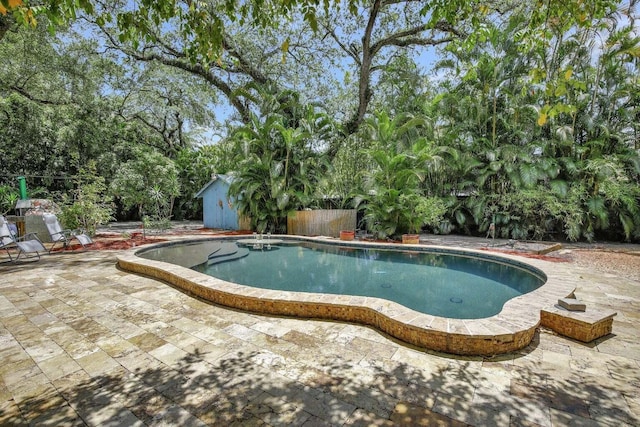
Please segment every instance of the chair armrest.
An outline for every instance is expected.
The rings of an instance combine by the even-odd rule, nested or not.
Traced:
[[[73,230],[69,229],[63,229],[58,233],[61,235],[68,237],[73,235]]]

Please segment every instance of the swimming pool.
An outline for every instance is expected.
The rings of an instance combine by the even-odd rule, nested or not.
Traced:
[[[234,242],[228,237],[189,238],[122,252],[117,255],[119,267],[124,270],[147,275],[165,281],[187,293],[214,303],[238,309],[263,314],[344,321],[371,326],[398,339],[423,348],[462,355],[493,355],[521,349],[530,343],[540,322],[540,310],[554,305],[559,298],[565,298],[574,291],[581,278],[568,278],[562,266],[538,260],[474,250],[443,247],[410,246],[361,242],[329,242],[323,238],[282,236],[286,242],[301,242],[330,243],[348,250],[359,248],[371,250],[401,249],[410,257],[422,252],[445,254],[481,259],[499,264],[506,264],[532,272],[540,277],[546,277],[546,282],[535,290],[509,299],[497,314],[479,319],[459,319],[422,313],[396,302],[379,297],[266,289],[236,283],[210,276],[188,268],[209,261],[210,252],[195,250],[195,243],[215,248],[221,242]],[[176,255],[177,264],[170,264],[153,255],[169,249]]]
[[[370,248],[359,248],[311,242],[296,242],[267,248],[261,244],[255,249],[249,244],[249,250],[232,259],[215,257],[192,268],[206,274],[226,281],[259,288],[292,292],[306,292],[383,298],[423,313],[450,318],[468,319],[489,317],[500,312],[504,303],[510,299],[535,290],[545,282],[542,273],[519,265],[482,258],[444,253],[405,251]],[[211,247],[199,245],[202,251],[211,251]],[[236,246],[236,254],[243,248]],[[231,252],[235,243],[227,248]]]

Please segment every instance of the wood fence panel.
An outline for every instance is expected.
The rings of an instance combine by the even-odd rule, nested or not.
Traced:
[[[297,211],[294,215],[290,215],[287,219],[287,234],[292,235],[321,236],[339,237],[340,230],[356,230],[357,215],[356,210],[348,209],[333,209],[331,210],[317,210]]]

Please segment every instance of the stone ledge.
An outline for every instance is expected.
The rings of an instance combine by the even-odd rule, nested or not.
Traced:
[[[584,342],[590,342],[596,339],[610,334],[612,331],[613,318],[617,313],[609,310],[605,311],[600,311],[587,308],[585,312],[579,311],[569,311],[557,305],[547,309],[542,309],[540,313],[540,324],[564,336]]]

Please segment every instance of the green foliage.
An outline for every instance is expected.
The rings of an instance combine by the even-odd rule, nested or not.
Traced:
[[[603,32],[612,38],[601,56],[593,57],[591,31],[575,27],[573,36],[553,28],[553,43],[540,48],[548,39],[529,52],[522,52],[521,38],[529,29],[530,21],[524,20],[522,15],[513,14],[502,26],[488,25],[483,37],[462,48],[457,44],[449,45],[450,59],[440,65],[457,77],[442,83],[442,93],[432,108],[442,126],[438,133],[442,142],[464,152],[455,162],[447,164],[450,186],[448,221],[454,227],[484,233],[491,222],[495,222],[500,236],[514,238],[559,238],[592,240],[598,236],[632,239],[638,231],[637,200],[638,167],[637,134],[632,116],[637,117],[640,105],[624,95],[639,89],[631,57],[611,55],[609,49],[615,51],[625,44],[624,53],[634,43],[621,32]],[[535,87],[523,89],[532,80]]]
[[[368,169],[371,165],[371,161],[363,152],[370,147],[365,139],[361,138],[357,135],[351,135],[342,144],[332,162],[331,174],[327,179],[322,181],[323,186],[318,189],[321,193],[333,196],[338,202],[340,208],[351,208],[353,202],[352,198],[356,195],[358,189],[364,188],[364,174],[361,172]]]
[[[419,233],[424,225],[433,227],[439,224],[446,212],[446,206],[440,198],[434,197],[426,197],[410,192],[404,192],[394,189],[386,189],[367,198],[364,210],[368,228],[376,238],[385,238],[392,237],[397,238],[406,233]]]
[[[140,217],[149,216],[155,221],[171,218],[174,198],[180,194],[180,185],[178,177],[178,171],[173,161],[157,152],[152,150],[137,150],[135,158],[122,165],[111,183],[110,189],[113,195],[118,198],[125,208],[137,207]]]
[[[412,227],[413,211],[417,206],[419,199],[418,187],[421,175],[421,171],[414,169],[417,165],[409,154],[402,152],[397,154],[392,151],[378,149],[376,150],[369,150],[367,154],[371,157],[375,167],[366,174],[364,194],[355,199],[359,203],[363,203],[364,217],[367,223],[367,228],[378,238],[386,238],[408,232]]]
[[[63,201],[62,212],[60,216],[60,220],[65,227],[71,229],[81,229],[91,235],[94,235],[98,226],[106,223],[112,219],[113,207],[111,197],[106,194],[107,188],[105,182],[105,178],[96,174],[96,165],[95,161],[91,161],[86,166],[81,168],[79,174],[76,178],[76,188],[73,192],[73,197],[70,201],[67,197]]]
[[[444,201],[438,197],[421,197],[417,204],[414,213],[415,220],[412,225],[415,232],[419,232],[423,226],[435,227],[439,225],[447,211],[447,207]]]
[[[496,236],[514,239],[542,239],[558,237],[555,233],[564,231],[568,239],[577,241],[581,236],[581,223],[584,218],[580,199],[581,191],[576,187],[569,197],[562,197],[545,188],[522,189],[516,193],[508,193],[498,196],[473,197],[468,200],[467,205],[473,210],[475,218],[482,232],[486,232],[490,223],[494,223],[496,228]]]
[[[409,225],[408,221],[411,214],[410,207],[405,204],[408,201],[406,197],[401,197],[403,193],[394,189],[386,189],[364,198],[364,218],[366,222],[368,230],[373,233],[376,238],[382,239],[394,236],[398,236],[404,232],[408,231]],[[359,201],[363,200],[356,198]]]
[[[371,168],[364,172],[364,186],[355,198],[357,204],[363,211],[368,230],[372,232],[379,238],[395,237],[408,232],[417,233],[424,225],[435,226],[440,222],[446,210],[444,201],[437,197],[425,197],[425,189],[423,184],[429,176],[433,177],[437,174],[442,161],[438,147],[421,136],[426,120],[422,117],[407,115],[397,116],[392,120],[384,111],[367,121],[365,125],[366,134],[372,141],[373,148],[363,151],[362,154],[368,156],[372,164]]]
[[[242,159],[238,163],[229,192],[237,201],[238,211],[251,219],[252,227],[262,232],[267,231],[286,232],[286,218],[291,212],[312,206],[322,197],[315,191],[320,187],[328,166],[325,160],[315,148],[314,143],[322,136],[330,132],[330,125],[324,115],[315,112],[310,108],[299,108],[301,116],[288,117],[278,113],[267,115],[263,123],[258,116],[253,115],[251,124],[240,127],[233,133],[233,139],[240,149]]]
[[[230,169],[226,159],[230,154],[225,153],[224,144],[210,145],[200,147],[195,149],[189,148],[182,149],[178,154],[175,160],[175,165],[179,172],[179,180],[182,191],[176,198],[174,211],[176,219],[190,218],[191,219],[202,219],[202,199],[193,197],[203,186],[209,182],[213,173],[227,173]]]
[[[200,217],[201,202],[191,196],[216,172],[237,171],[235,189],[240,205],[259,229],[282,229],[288,211],[318,205],[322,195],[359,201],[370,228],[380,236],[392,236],[429,225],[439,232],[483,233],[495,221],[500,236],[515,238],[639,239],[640,105],[638,63],[640,40],[617,2],[604,0],[588,3],[578,0],[510,4],[506,7],[457,1],[324,3],[312,0],[204,3],[144,2],[122,9],[118,3],[67,0],[34,4],[25,2],[15,11],[14,21],[29,26],[45,15],[53,26],[75,20],[78,10],[90,14],[111,38],[105,52],[103,40],[85,40],[67,32],[58,42],[42,31],[0,31],[0,72],[0,145],[4,157],[0,184],[11,184],[16,175],[30,176],[30,194],[68,194],[76,200],[82,187],[72,180],[91,159],[97,159],[96,173],[112,189],[123,207],[137,207],[149,225],[167,220],[173,211],[177,217]],[[212,113],[220,99],[227,100],[237,114],[229,118],[234,131],[214,146],[194,148],[194,134],[200,127],[219,132]],[[437,41],[440,48],[439,79],[432,79],[415,63],[412,48]],[[345,139],[335,135],[332,122],[307,105],[319,105],[344,122]],[[441,206],[437,199],[448,207],[441,222],[434,223]],[[319,38],[305,27],[323,29]],[[352,14],[337,14],[340,7]]]
[[[375,97],[372,101],[372,107],[378,110],[383,110],[396,117],[405,114],[419,115],[426,112],[424,110],[423,93],[418,92],[431,90],[430,85],[427,77],[422,74],[414,59],[409,56],[409,52],[400,52],[397,56],[393,57],[389,63],[382,67],[381,72],[380,79],[376,87]]]
[[[144,233],[150,232],[155,233],[160,233],[165,231],[171,229],[171,222],[170,218],[165,216],[159,215],[145,215],[142,217],[143,229]]]
[[[19,198],[19,194],[16,188],[8,185],[0,185],[0,215],[5,215],[14,209]]]

